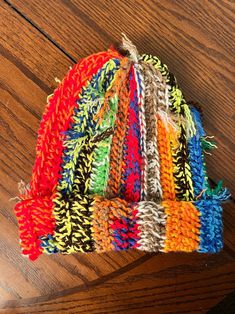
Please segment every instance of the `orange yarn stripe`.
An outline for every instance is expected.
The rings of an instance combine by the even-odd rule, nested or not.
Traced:
[[[200,227],[200,218],[199,220],[200,213],[197,209],[191,202],[183,201],[163,201],[163,205],[165,209],[165,213],[167,214],[166,229],[166,238],[164,246],[164,251],[167,252],[173,251],[174,252],[178,251],[191,252],[199,249],[199,245],[200,237],[199,239]]]
[[[102,201],[99,197],[95,198],[95,200],[92,211],[92,225],[91,229],[92,233],[92,237],[94,241],[96,251],[99,253],[106,251],[110,251],[114,249],[114,245],[112,244],[113,238],[111,234],[110,233],[109,222],[110,218],[109,216],[110,212],[108,204],[104,201],[102,203]]]
[[[157,125],[157,130],[158,128],[157,135],[158,146],[160,161],[160,177],[163,194],[163,200],[174,200],[175,198],[175,190],[173,172],[173,162],[170,143],[170,136],[169,132],[167,132],[166,128],[160,116],[158,114]]]
[[[106,199],[98,196],[95,196],[92,211],[92,229],[91,227],[92,233],[92,237],[94,241],[95,245],[95,249],[98,253],[110,251],[115,249],[113,242],[114,238],[112,234],[113,231],[110,225],[115,217],[117,218],[124,217],[128,217],[132,211],[130,207],[128,207],[128,203],[124,200],[118,198],[111,200]]]
[[[119,73],[114,84],[116,84],[117,91],[119,100],[118,107],[118,112],[116,118],[114,131],[111,148],[110,155],[110,166],[109,177],[106,190],[106,194],[107,198],[111,198],[117,196],[119,191],[121,180],[122,171],[123,163],[123,147],[125,134],[126,130],[128,113],[128,109],[130,101],[129,88],[129,74],[130,65],[127,65],[128,60],[123,59],[121,65],[121,69],[122,73]]]
[[[109,102],[115,95],[116,94],[118,95],[120,92],[121,87],[123,83],[126,78],[127,73],[130,67],[130,63],[129,58],[125,57],[121,60],[120,64],[120,68],[115,74],[114,80],[113,84],[110,89],[107,90],[105,94],[104,102],[100,110],[99,111],[94,117],[95,120],[99,120],[97,122],[99,125],[102,121],[104,115],[109,109]]]

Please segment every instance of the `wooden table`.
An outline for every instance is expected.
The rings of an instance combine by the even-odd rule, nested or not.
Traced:
[[[210,178],[215,181],[224,177],[224,183],[235,196],[235,183],[234,174],[235,164],[234,141],[235,128],[234,119],[234,21],[235,17],[233,1],[217,0],[148,1],[120,0],[99,1],[63,0],[1,0],[0,5],[1,54],[0,141],[0,194],[1,200],[0,223],[0,309],[1,313],[180,313],[205,313],[214,306],[215,313],[231,313],[234,305],[232,292],[235,287],[235,249],[234,242],[235,208],[233,200],[224,205],[224,250],[217,255],[197,254],[147,254],[133,251],[98,255],[94,253],[68,256],[42,256],[34,263],[20,255],[18,240],[18,228],[13,211],[14,201],[8,200],[18,194],[17,184],[20,180],[29,181],[35,156],[35,146],[38,127],[46,102],[47,95],[52,93],[57,84],[55,78],[62,79],[72,65],[80,59],[92,53],[107,49],[109,45],[119,43],[122,31],[136,44],[140,52],[152,53],[160,57],[176,76],[187,100],[199,101],[204,111],[204,120],[207,133],[215,135],[218,147],[207,159]]]

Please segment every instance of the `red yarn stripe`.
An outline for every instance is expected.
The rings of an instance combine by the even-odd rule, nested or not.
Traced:
[[[134,70],[133,65],[131,68],[130,91],[130,103],[128,111],[128,127],[127,134],[125,138],[125,150],[123,172],[123,195],[125,200],[129,202],[138,202],[140,199],[140,186],[139,188],[134,185],[141,181],[140,173],[138,170],[140,169],[142,161],[140,152],[139,141],[138,137],[135,132],[138,127],[139,122],[138,121],[138,115],[134,109],[134,102],[138,101],[136,93],[137,88],[137,84],[135,79]],[[138,169],[137,165],[139,165],[139,169]]]
[[[54,92],[53,97],[49,99],[49,102],[43,115],[39,130],[36,151],[36,156],[31,183],[31,192],[32,196],[40,195],[43,196],[50,196],[56,187],[60,174],[60,167],[62,162],[62,158],[64,134],[61,134],[68,129],[73,121],[73,114],[74,110],[77,105],[76,101],[82,89],[92,77],[109,59],[116,57],[122,58],[120,54],[112,48],[106,52],[102,52],[86,57],[88,58],[83,59],[70,70],[59,86]]]
[[[31,260],[35,260],[42,252],[42,248],[40,246],[40,241],[39,237],[45,235],[53,233],[55,225],[54,219],[52,217],[52,210],[53,204],[51,199],[47,198],[36,198],[30,199],[23,200],[15,205],[15,213],[18,221],[21,244],[23,254],[28,255]]]

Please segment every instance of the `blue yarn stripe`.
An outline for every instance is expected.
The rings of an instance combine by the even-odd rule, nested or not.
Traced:
[[[222,249],[223,245],[223,239],[222,234],[223,230],[222,219],[222,208],[220,202],[216,200],[210,199],[203,200],[197,200],[194,204],[201,214],[200,219],[201,224],[200,235],[200,243],[199,247],[198,252],[205,253],[217,253]]]
[[[230,194],[228,190],[224,188],[219,191],[210,193],[204,193],[199,197],[201,198],[193,203],[200,212],[200,221],[201,225],[200,230],[200,242],[198,252],[205,253],[217,253],[223,248],[223,236],[222,211],[221,202],[227,199]],[[207,178],[205,167],[204,155],[202,147],[201,138],[206,136],[199,111],[194,107],[190,107],[191,112],[196,128],[196,134],[188,140],[189,159],[190,167],[191,168],[193,185],[195,196],[200,195],[201,191],[205,189],[210,189]]]
[[[203,128],[201,119],[200,114],[197,110],[197,109],[193,107],[191,108],[190,108],[192,116],[193,119],[195,124],[196,130],[196,134],[189,139],[188,143],[189,161],[192,177],[193,186],[194,190],[194,196],[198,196],[202,190],[206,188],[206,183],[205,168],[203,164],[203,152],[201,144],[201,136],[205,136],[205,132]]]

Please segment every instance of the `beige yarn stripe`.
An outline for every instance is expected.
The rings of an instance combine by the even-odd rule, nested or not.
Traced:
[[[160,179],[160,165],[158,148],[157,139],[157,117],[158,105],[157,100],[160,87],[156,79],[155,69],[151,65],[141,61],[145,85],[145,110],[146,128],[147,132],[146,137],[146,150],[148,162],[147,175],[147,191],[146,200],[151,200],[159,202],[162,198],[162,191]]]
[[[165,226],[167,217],[165,213],[164,207],[162,205],[152,201],[144,201],[138,203],[136,208],[137,210],[137,222],[139,226],[140,234],[140,238],[138,242],[139,245],[137,249],[148,252],[156,252],[163,251],[164,247],[165,237]]]
[[[143,251],[163,251],[164,247],[165,235],[166,216],[164,208],[161,204],[162,196],[162,192],[160,176],[160,162],[157,141],[157,114],[160,114],[163,119],[167,124],[170,119],[168,108],[169,108],[169,100],[168,87],[165,80],[159,71],[150,64],[144,62],[140,62],[142,67],[145,85],[145,108],[146,130],[146,135],[147,147],[146,152],[148,160],[147,177],[147,201],[140,202],[137,206],[138,213],[137,216],[137,224],[138,222],[140,232],[139,249]]]

